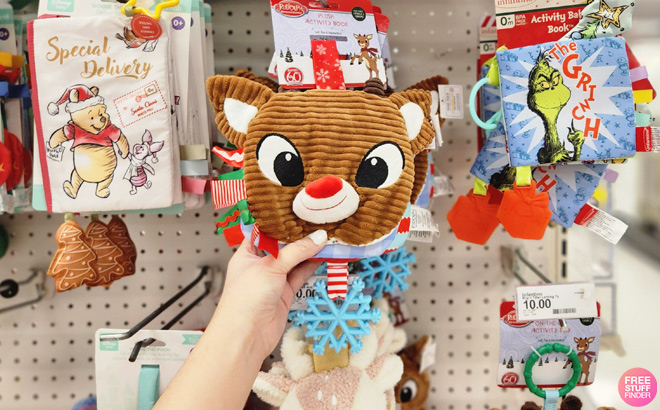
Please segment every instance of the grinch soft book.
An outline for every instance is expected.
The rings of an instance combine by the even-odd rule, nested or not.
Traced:
[[[501,82],[502,103],[511,166],[543,165],[583,161],[595,161],[631,157],[636,151],[634,103],[629,69],[624,40],[620,38],[597,38],[599,39],[555,42],[497,52]]]

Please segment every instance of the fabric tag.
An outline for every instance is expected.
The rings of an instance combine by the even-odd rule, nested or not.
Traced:
[[[207,153],[205,145],[201,144],[192,144],[190,145],[179,145],[180,153],[180,160],[207,160]]]
[[[0,213],[13,213],[13,212],[15,208],[14,197],[5,193],[0,193]]]
[[[628,225],[604,211],[587,204],[582,209],[576,218],[575,223],[583,226],[600,236],[612,244],[617,244],[628,229]]]
[[[183,176],[182,179],[182,188],[183,192],[185,192],[202,195],[206,191],[206,187],[209,181],[207,180],[188,177]]]
[[[433,216],[429,210],[420,207],[414,204],[411,208],[411,216],[410,231],[408,240],[422,242],[431,242],[434,236],[439,236],[439,229],[437,225],[433,220]]]
[[[217,146],[212,148],[212,152],[219,158],[224,162],[237,168],[242,168],[244,163],[244,153],[243,148],[236,150],[227,150]],[[220,166],[216,166],[216,168],[220,168]]]
[[[545,391],[546,395],[546,397],[544,401],[544,405],[543,410],[557,410],[557,404],[559,396],[559,391],[555,389],[550,389]]]
[[[429,339],[425,345],[422,351],[420,363],[419,373],[423,373],[424,371],[428,369],[435,364],[436,360],[437,345],[434,339]]]
[[[440,123],[440,118],[438,114],[433,114],[431,117],[432,122],[435,133],[435,137],[432,141],[428,149],[433,150],[442,147],[443,143],[443,139],[442,134]]]
[[[444,118],[461,119],[464,117],[463,87],[459,85],[439,85],[438,87],[440,108],[440,116]]]
[[[212,200],[216,209],[218,209],[234,205],[243,199],[247,198],[245,185],[245,181],[242,179],[238,179],[234,180],[219,180],[211,181]]]
[[[434,177],[433,182],[434,180],[434,188],[433,197],[446,196],[454,193],[454,189],[447,175],[442,174]]]
[[[660,152],[660,128],[656,127],[637,127],[636,131],[637,145],[637,152]]]
[[[565,283],[530,286],[520,286],[516,288],[516,312],[518,320],[523,321],[595,317],[598,315],[596,302],[595,287],[594,283]]]

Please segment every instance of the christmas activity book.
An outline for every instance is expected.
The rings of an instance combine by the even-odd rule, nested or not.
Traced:
[[[509,50],[498,51],[497,56],[501,81],[502,104],[511,166],[529,166],[576,162],[599,161],[631,157],[636,153],[635,117],[632,88],[625,43],[622,38],[597,38],[586,40],[553,42]]]

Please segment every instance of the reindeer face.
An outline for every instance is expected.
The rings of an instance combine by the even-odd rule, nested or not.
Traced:
[[[366,48],[369,46],[369,42],[372,38],[372,35],[362,35],[354,34],[354,36],[357,40],[358,44],[361,48]]]
[[[593,336],[589,338],[574,338],[574,340],[576,344],[576,348],[578,352],[584,352],[588,351],[590,345],[594,340]]]
[[[357,91],[336,91],[312,90],[301,93],[274,94],[267,88],[243,78],[218,76],[209,80],[208,91],[216,110],[219,129],[237,146],[244,147],[246,189],[251,211],[261,231],[282,242],[291,242],[319,229],[325,229],[331,238],[353,245],[367,244],[388,234],[397,226],[410,200],[414,177],[414,156],[425,148],[433,138],[433,131],[426,119],[429,115],[430,95],[424,101],[424,91],[414,91],[416,98],[406,98],[406,93],[394,94],[388,99]]]

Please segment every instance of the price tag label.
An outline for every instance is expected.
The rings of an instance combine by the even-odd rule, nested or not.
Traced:
[[[567,284],[556,284],[533,286],[519,286],[516,291],[516,312],[518,321],[527,321],[557,319],[563,319],[597,317],[597,306],[595,294],[595,285],[591,283],[569,283]]]
[[[459,85],[439,85],[438,87],[440,103],[440,114],[442,118],[460,119],[464,118],[463,88]]]
[[[318,280],[325,279],[325,275],[314,275],[307,280],[303,285],[299,291],[294,295],[294,300],[291,306],[290,310],[306,310],[308,306],[307,305],[307,298],[312,298],[318,294],[314,289],[313,284]],[[348,280],[348,285],[349,289],[357,275],[349,275]]]

